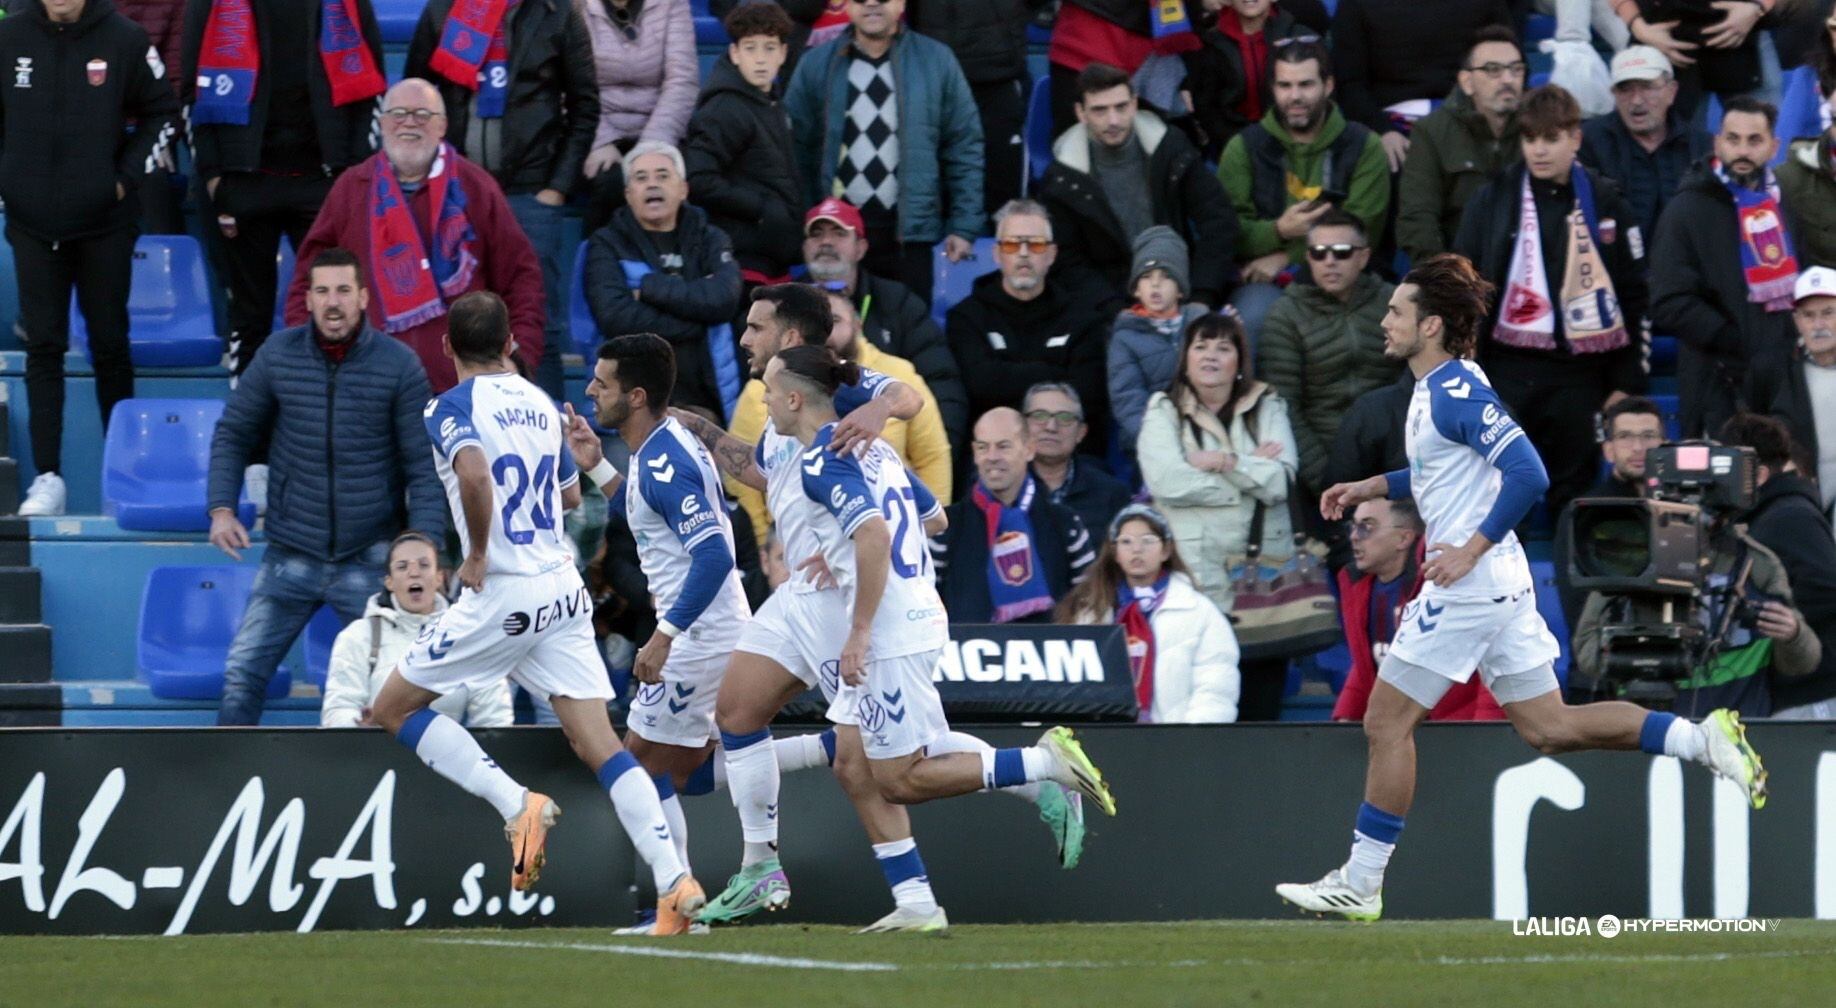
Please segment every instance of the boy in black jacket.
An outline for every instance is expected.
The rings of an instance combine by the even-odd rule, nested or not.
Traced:
[[[72,287],[85,320],[104,426],[116,402],[133,396],[134,380],[128,336],[128,301],[132,256],[137,233],[139,184],[174,138],[178,100],[143,29],[117,12],[110,0],[45,0],[22,5],[0,24],[0,61],[10,78],[0,90],[0,196],[7,210],[6,238],[13,248],[27,361],[26,382],[34,467],[38,474],[18,512],[22,516],[63,514],[66,494],[60,471],[64,397],[64,368]]]
[[[688,170],[691,201],[709,213],[710,222],[728,234],[748,287],[779,282],[801,258],[800,209],[789,118],[776,97],[774,84],[784,64],[793,23],[781,7],[770,3],[741,5],[724,20],[730,42],[726,58],[713,63],[688,126],[682,150]]]

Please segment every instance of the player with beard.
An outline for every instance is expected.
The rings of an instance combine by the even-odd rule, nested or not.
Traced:
[[[803,446],[768,423],[757,446],[743,443],[703,419],[677,416],[707,444],[726,476],[767,493],[777,532],[785,545],[786,564],[798,572],[766,601],[742,635],[722,685],[716,712],[733,796],[746,840],[741,870],[701,916],[710,923],[732,922],[789,904],[790,890],[777,850],[779,762],[773,759],[768,725],[784,705],[810,687],[819,687],[832,703],[840,687],[839,664],[850,596],[831,580],[811,524],[817,516],[806,506],[800,473],[822,462],[802,459]],[[858,729],[844,712],[831,710],[838,718],[835,772],[860,815],[898,905],[893,914],[873,926],[879,930],[934,929],[941,915],[923,875],[905,809],[884,800],[871,772]],[[833,324],[823,293],[808,285],[784,284],[756,290],[743,340],[757,378],[780,351],[803,344],[820,346]],[[837,388],[832,398],[840,418],[827,439],[829,453],[818,458],[840,460],[873,443],[888,414],[910,420],[921,401],[913,389],[878,373],[862,371],[857,382]],[[1053,829],[1062,864],[1074,864],[1082,842],[1082,815],[1056,784],[1036,789],[1042,815]],[[964,735],[960,749],[979,751],[991,748]]]
[[[1369,749],[1364,801],[1357,814],[1349,860],[1316,882],[1278,884],[1276,894],[1304,910],[1371,922],[1382,915],[1382,879],[1415,793],[1414,729],[1455,684],[1468,681],[1477,670],[1523,739],[1545,755],[1590,750],[1641,750],[1700,763],[1739,786],[1755,809],[1766,802],[1766,774],[1735,712],[1717,709],[1700,723],[1617,700],[1570,707],[1564,702],[1552,668],[1559,647],[1538,613],[1526,558],[1512,529],[1548,485],[1543,464],[1470,355],[1488,311],[1492,287],[1460,255],[1442,254],[1415,265],[1393,294],[1383,323],[1386,355],[1405,361],[1416,380],[1406,423],[1407,468],[1331,487],[1321,496],[1321,515],[1334,522],[1366,500],[1413,497],[1426,526],[1427,550],[1422,592],[1405,607],[1391,647],[1381,663],[1363,721]]]

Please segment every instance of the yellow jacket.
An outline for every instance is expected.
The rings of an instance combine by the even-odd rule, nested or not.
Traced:
[[[856,359],[861,366],[882,373],[919,391],[926,405],[911,422],[890,419],[881,435],[940,502],[951,503],[953,471],[949,443],[934,396],[911,363],[904,359],[884,352],[863,338],[857,341]],[[732,436],[749,443],[757,443],[767,420],[763,399],[763,384],[758,380],[750,380],[742,390],[730,429]],[[772,523],[764,495],[728,478],[727,488],[747,511],[760,543]]]

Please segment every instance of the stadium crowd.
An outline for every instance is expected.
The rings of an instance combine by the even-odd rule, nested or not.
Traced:
[[[948,509],[949,529],[930,544],[952,621],[1121,624],[1145,721],[1277,719],[1292,664],[1337,641],[1350,650],[1334,717],[1355,720],[1431,544],[1409,502],[1368,502],[1340,523],[1319,517],[1323,489],[1404,465],[1405,368],[1384,355],[1384,318],[1401,263],[1448,250],[1467,256],[1498,291],[1476,355],[1549,469],[1550,490],[1519,535],[1552,546],[1561,580],[1572,499],[1643,494],[1644,451],[1667,439],[1713,437],[1756,450],[1760,503],[1740,520],[1790,618],[1760,624],[1771,644],[1702,702],[1755,716],[1836,714],[1836,140],[1836,22],[1829,0],[1752,0],[1717,5],[1621,0],[1215,0],[1178,7],[1144,0],[756,0],[720,6],[730,46],[701,76],[689,0],[428,0],[408,50],[407,79],[388,87],[372,0],[13,0],[0,27],[0,194],[17,269],[35,472],[21,515],[63,514],[62,418],[71,295],[85,320],[102,416],[134,393],[125,277],[138,233],[182,230],[181,201],[197,206],[228,303],[230,399],[210,456],[211,541],[236,556],[251,540],[234,507],[242,488],[264,500],[262,572],[230,657],[220,723],[253,723],[275,666],[321,603],[350,623],[333,652],[324,723],[354,724],[379,677],[443,602],[448,526],[419,411],[456,378],[441,348],[451,301],[483,289],[507,302],[519,368],[560,403],[571,257],[561,237],[568,214],[585,220],[584,302],[601,337],[653,332],[671,343],[679,368],[674,405],[753,441],[765,412],[741,342],[754,289],[798,279],[828,292],[833,350],[916,391],[923,408],[882,434]],[[614,667],[657,625],[621,504],[593,492],[570,523]],[[729,480],[741,567],[754,603],[789,576],[761,495]],[[1027,161],[1027,28],[1051,9],[1049,164]],[[1823,133],[1780,136],[1783,70],[1810,67]],[[1555,82],[1533,86],[1521,30],[1532,9],[1556,14]],[[969,260],[989,235],[994,266],[947,307],[938,268]],[[1454,720],[1504,716],[1476,678],[1433,711]],[[510,700],[492,692],[447,701],[473,724],[506,723]],[[1653,350],[1676,346],[1675,395],[1653,391]],[[1599,604],[1562,586],[1569,626],[1597,624]],[[272,264],[283,236],[299,253],[291,284],[277,285]],[[1592,661],[1578,649],[1571,691],[1595,689]],[[177,146],[189,148],[190,189],[176,188]]]

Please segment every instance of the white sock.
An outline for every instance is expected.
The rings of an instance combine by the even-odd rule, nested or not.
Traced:
[[[423,708],[405,721],[397,739],[409,747],[430,768],[470,793],[488,801],[506,821],[514,819],[523,809],[526,790],[506,773],[481,749],[468,731],[452,719],[434,712],[431,708]]]
[[[928,915],[936,910],[937,904],[914,839],[908,838],[873,845],[874,853],[885,875],[897,906]]]
[[[682,808],[681,799],[666,776],[658,779],[657,784],[661,808],[666,822],[669,827],[676,851],[684,871],[692,871],[689,860],[686,819]]]
[[[652,869],[657,892],[665,894],[686,871],[677,853],[673,835],[664,813],[655,783],[626,751],[622,750],[601,767],[598,774],[601,785],[608,791],[620,822],[640,856]]]
[[[1354,829],[1354,839],[1349,859],[1341,870],[1347,882],[1360,896],[1370,896],[1381,890],[1385,871],[1396,844],[1377,841]]]
[[[722,733],[728,782],[747,846],[742,866],[748,866],[775,856],[778,837],[778,810],[780,774],[776,751],[767,731],[762,730],[751,735],[739,736]]]
[[[815,733],[777,738],[772,742],[780,772],[792,772],[831,765],[832,757],[829,746],[833,744],[833,729],[827,733]],[[830,740],[825,744],[825,734]]]
[[[1665,731],[1664,750],[1666,755],[1689,761],[1707,763],[1707,738],[1703,724],[1678,716]]]
[[[983,779],[985,785],[994,778],[994,746],[968,733],[950,730],[927,746],[927,755],[934,756],[963,752],[978,754],[983,762]],[[995,789],[984,786],[984,790],[995,790],[1016,796],[1030,802],[1036,802],[1040,788],[1037,782],[1028,783]]]

